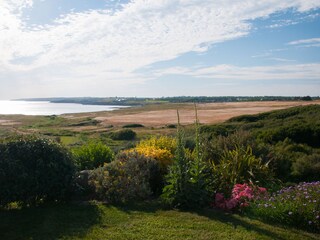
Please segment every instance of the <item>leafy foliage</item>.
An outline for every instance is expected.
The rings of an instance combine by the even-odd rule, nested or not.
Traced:
[[[269,156],[271,160],[272,166],[275,170],[276,176],[285,181],[297,182],[302,181],[315,181],[319,179],[320,173],[320,153],[319,149],[315,149],[303,144],[299,144],[295,143],[288,139],[284,141],[278,143],[270,148]]]
[[[221,158],[226,150],[234,150],[234,146],[239,146],[245,149],[249,146],[252,150],[252,154],[257,158],[261,160],[263,164],[269,162],[269,168],[275,173],[275,177],[285,182],[314,181],[320,180],[319,161],[319,156],[320,152],[318,148],[320,139],[320,105],[309,105],[311,106],[296,107],[253,115],[247,115],[236,117],[223,124],[218,125],[201,127],[202,134],[204,137],[204,153],[205,159],[212,161],[216,164],[220,162]]]
[[[69,191],[72,183],[74,172],[74,167],[69,153],[59,145],[47,139],[32,137],[18,137],[20,138],[9,140],[8,142],[0,144],[0,181],[1,185],[0,192],[0,204],[5,205],[11,202],[18,202],[22,204],[35,204],[46,201],[61,200],[69,197]]]
[[[177,112],[178,117],[177,140],[177,146],[175,154],[174,163],[170,166],[168,175],[166,176],[167,184],[163,190],[162,198],[166,204],[178,207],[185,207],[188,203],[188,199],[185,197],[188,196],[188,177],[187,175],[189,158],[188,160],[185,153],[184,144],[183,131],[180,124],[179,112]]]
[[[164,187],[162,197],[165,203],[176,207],[187,208],[191,207],[192,208],[204,206],[207,202],[209,197],[208,190],[208,183],[206,173],[206,166],[202,158],[202,153],[200,147],[199,125],[197,115],[195,126],[196,130],[195,143],[195,148],[193,153],[191,156],[184,148],[185,144],[183,134],[184,134],[180,124],[179,113],[178,114],[177,144],[177,147],[173,165],[169,169],[169,173],[167,176],[167,185]]]
[[[218,164],[212,162],[213,173],[215,180],[216,189],[227,194],[231,192],[230,186],[233,186],[238,183],[258,182],[264,185],[272,180],[272,174],[268,167],[268,163],[264,164],[262,163],[261,159],[256,158],[252,153],[252,149],[249,147],[245,148],[241,147],[237,147],[233,150],[227,150],[224,152],[220,161]]]
[[[200,139],[200,126],[197,111],[196,104],[195,107],[196,118],[195,125],[195,147],[193,151],[192,156],[190,163],[189,170],[189,189],[192,201],[189,204],[193,206],[204,206],[208,202],[209,196],[209,179],[210,179],[208,170],[208,166],[204,160],[203,151]]]
[[[101,166],[105,163],[111,162],[113,160],[114,156],[114,155],[111,149],[107,146],[100,142],[96,143],[92,142],[87,144],[73,150],[73,152],[74,160],[77,166],[80,170],[89,169],[93,169]]]
[[[152,159],[139,154],[136,152],[123,152],[118,155],[114,161],[92,171],[89,177],[89,183],[94,189],[95,198],[113,203],[126,202],[132,200],[139,200],[146,199],[153,195],[158,189],[157,181],[160,174],[160,171],[158,163]]]

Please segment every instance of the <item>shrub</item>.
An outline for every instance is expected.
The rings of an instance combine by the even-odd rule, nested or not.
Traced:
[[[22,204],[36,204],[41,202],[67,199],[72,182],[74,173],[74,167],[69,153],[59,145],[47,139],[32,137],[20,137],[22,138],[12,139],[5,143],[0,144],[0,204],[5,205],[11,202],[18,202]]]
[[[267,163],[263,165],[262,161],[254,156],[250,147],[245,148],[243,147],[237,147],[233,150],[226,150],[223,155],[219,163],[212,163],[213,176],[215,180],[215,185],[217,190],[223,192],[228,195],[231,193],[231,187],[238,183],[259,182],[263,184],[267,184],[272,178],[272,173],[269,168]]]
[[[101,166],[105,163],[111,162],[113,160],[114,156],[114,155],[111,149],[107,146],[100,142],[96,143],[92,142],[90,143],[82,146],[73,150],[74,162],[75,160],[76,165],[80,170],[89,169],[93,169]]]
[[[116,140],[131,140],[135,139],[136,135],[136,132],[132,131],[134,130],[128,129],[123,129],[125,130],[121,130],[116,132],[112,132],[110,135],[111,139]]]
[[[267,157],[271,160],[271,166],[274,170],[277,177],[283,181],[297,182],[304,181],[316,181],[320,180],[320,151],[304,144],[298,144],[291,141],[293,140],[286,139],[285,141],[277,143],[276,145],[270,147],[270,152]]]
[[[172,163],[173,159],[173,155],[175,151],[176,147],[176,140],[173,138],[168,137],[164,136],[162,136],[158,138],[157,137],[153,137],[149,139],[141,141],[138,144],[133,150],[148,157],[150,157],[158,161],[162,169],[166,172],[167,167]]]
[[[89,183],[94,189],[94,193],[96,198],[112,203],[127,202],[131,200],[142,200],[148,198],[157,191],[157,183],[160,172],[158,163],[154,160],[134,152],[123,152],[118,155],[114,161],[92,171],[89,177]]]
[[[203,150],[204,158],[217,164],[219,163],[225,151],[230,151],[234,150],[238,147],[239,148],[247,148],[249,145],[254,155],[260,155],[261,151],[254,138],[248,131],[238,130],[226,136],[218,136],[213,139],[209,139],[205,138],[203,141]]]
[[[320,180],[320,154],[318,153],[314,153],[309,155],[305,155],[297,159],[292,165],[292,175],[297,179],[301,181],[301,180],[308,181],[315,181]]]
[[[320,190],[320,182],[312,182],[310,183],[301,183],[295,186],[284,188],[275,193],[270,195],[268,198],[257,201],[248,208],[248,213],[257,217],[270,221],[278,223],[290,225],[295,227],[302,228],[320,233]]]

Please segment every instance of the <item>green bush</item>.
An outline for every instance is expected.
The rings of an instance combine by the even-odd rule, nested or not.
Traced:
[[[111,149],[107,146],[100,142],[96,143],[92,142],[90,143],[82,146],[73,150],[72,153],[73,151],[74,160],[78,169],[82,170],[86,169],[86,170],[95,168],[100,167],[105,163],[111,162],[113,160],[114,156],[114,155]]]
[[[313,147],[320,147],[320,126],[313,123],[311,124],[305,123],[302,121],[298,121],[296,122],[291,122],[283,126],[278,127],[274,127],[271,129],[267,129],[259,132],[258,137],[259,138],[271,143],[274,143],[285,140],[287,138],[288,138],[297,143],[301,143],[306,144]]]
[[[94,197],[98,199],[113,203],[127,202],[133,200],[140,200],[147,199],[158,191],[157,186],[160,170],[159,164],[154,160],[134,152],[123,152],[118,155],[114,161],[92,171],[89,177],[89,185],[93,187],[94,191]]]
[[[292,174],[297,181],[316,181],[320,180],[320,153],[314,153],[310,155],[305,155],[297,159],[292,165]]]
[[[215,180],[215,186],[217,190],[226,194],[230,194],[233,186],[238,183],[246,183],[250,182],[257,183],[264,186],[272,181],[273,175],[267,164],[262,163],[261,159],[255,157],[252,153],[252,150],[249,146],[245,148],[243,147],[237,147],[233,150],[225,150],[219,162],[220,163],[212,163],[213,176]]]
[[[134,140],[136,136],[136,132],[132,131],[134,130],[128,129],[123,129],[125,130],[116,131],[118,132],[113,132],[110,134],[110,138],[114,140]]]
[[[35,204],[47,201],[62,200],[67,198],[71,188],[74,172],[74,168],[71,157],[67,151],[58,144],[46,139],[31,137],[20,137],[22,138],[13,139],[0,144],[0,204],[5,205],[11,202],[18,202],[22,204]]]
[[[270,147],[268,156],[267,156],[270,160],[271,166],[269,167],[274,168],[275,176],[285,182],[315,181],[320,180],[320,150],[316,149],[304,144],[298,144],[287,138],[285,141],[277,143],[276,145]]]

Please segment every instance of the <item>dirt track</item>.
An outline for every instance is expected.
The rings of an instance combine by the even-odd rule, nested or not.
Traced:
[[[320,104],[320,101],[306,102],[285,102],[283,101],[279,102],[274,101],[270,102],[251,102],[229,103],[220,103],[198,104],[198,116],[201,123],[216,123],[225,121],[233,117],[246,114],[255,114],[268,111],[303,105]],[[95,118],[101,121],[105,124],[111,124],[117,126],[132,123],[139,123],[148,126],[163,126],[167,124],[173,124],[177,123],[177,113],[175,109],[170,108],[166,109],[162,109],[158,110],[154,109],[129,113],[105,115],[105,116],[101,115]],[[195,118],[195,113],[193,104],[185,104],[179,109],[181,124],[190,124],[194,122]]]

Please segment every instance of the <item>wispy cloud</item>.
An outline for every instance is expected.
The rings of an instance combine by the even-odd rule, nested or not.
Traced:
[[[202,68],[188,69],[190,68],[171,68],[165,69],[161,71],[156,71],[152,73],[159,77],[164,75],[175,74],[191,76],[198,78],[217,79],[224,80],[222,79],[239,80],[315,80],[320,81],[320,63],[314,63],[312,64],[300,64],[280,65],[264,66],[242,67],[233,65],[229,65],[223,64],[210,67]]]
[[[298,45],[300,47],[320,47],[320,38],[311,38],[309,39],[304,39],[292,41],[287,44],[289,45]]]

